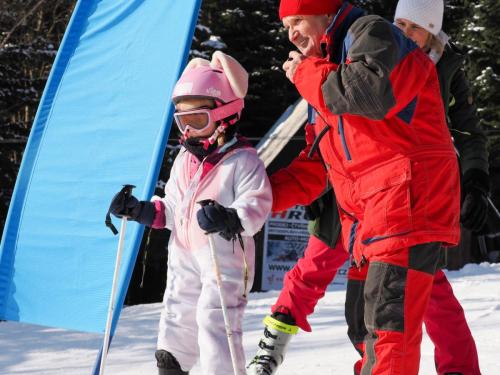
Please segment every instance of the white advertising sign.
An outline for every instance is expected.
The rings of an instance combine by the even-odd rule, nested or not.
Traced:
[[[286,272],[292,269],[298,259],[302,257],[310,236],[307,228],[308,222],[304,216],[305,211],[303,206],[295,206],[295,207],[283,212],[271,215],[267,221],[265,227],[265,234],[263,258],[262,281],[261,290],[280,290],[283,285],[283,280]],[[346,284],[347,268],[347,263],[340,268],[333,282],[333,284]]]

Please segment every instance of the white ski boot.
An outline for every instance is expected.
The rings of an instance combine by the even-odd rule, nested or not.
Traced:
[[[259,349],[253,359],[247,367],[247,375],[272,375],[276,373],[277,369],[283,362],[287,346],[293,335],[298,332],[298,328],[290,315],[281,313],[275,313],[271,316],[267,316],[263,321],[265,325],[264,332],[264,336],[259,343]]]

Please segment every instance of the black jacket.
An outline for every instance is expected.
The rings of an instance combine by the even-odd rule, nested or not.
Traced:
[[[463,68],[465,58],[453,44],[447,44],[443,54],[436,66],[438,74],[445,111],[449,128],[459,155],[462,175],[471,169],[479,169],[488,174],[488,155],[486,146],[487,142],[487,138],[478,125],[478,119],[475,105],[467,78]]]

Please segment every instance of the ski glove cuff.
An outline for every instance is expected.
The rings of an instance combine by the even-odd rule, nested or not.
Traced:
[[[474,232],[480,231],[483,227],[487,219],[488,205],[487,197],[489,190],[489,175],[480,169],[469,169],[464,175],[462,179],[463,183],[463,199],[461,208],[460,219],[463,226],[468,229]]]
[[[489,175],[481,169],[475,168],[471,169],[467,170],[464,174],[462,178],[462,184],[464,191],[465,195],[469,193],[472,189],[479,190],[486,195],[490,192]]]
[[[129,220],[136,221],[147,226],[151,226],[154,220],[156,211],[154,202],[145,201],[139,201],[134,196],[125,194],[121,191],[114,196],[110,206],[110,212],[115,216],[120,218],[126,216]]]
[[[198,202],[202,207],[197,213],[197,218],[199,226],[208,233],[219,233],[219,235],[228,241],[231,240],[235,240],[240,233],[244,230],[240,220],[235,209],[231,208],[227,208],[212,200],[204,200],[199,202]]]
[[[487,197],[482,191],[473,189],[468,193],[466,193],[465,198],[462,204],[460,216],[460,220],[463,226],[473,232],[478,232],[482,229],[486,222],[487,218],[488,206],[488,202]]]

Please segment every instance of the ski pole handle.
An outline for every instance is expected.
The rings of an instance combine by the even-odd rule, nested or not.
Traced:
[[[132,195],[132,191],[135,186],[130,184],[125,184],[121,190],[115,197],[110,204],[110,206],[106,215],[105,221],[105,225],[110,228],[114,235],[118,234],[118,230],[116,228],[113,224],[111,219],[111,215],[110,215],[113,203],[116,197],[122,195],[123,197],[123,202],[128,197]],[[122,216],[125,217],[125,215]]]
[[[137,186],[129,184],[125,184],[122,189],[121,192],[122,193],[126,196],[128,196],[132,195],[132,190]]]

